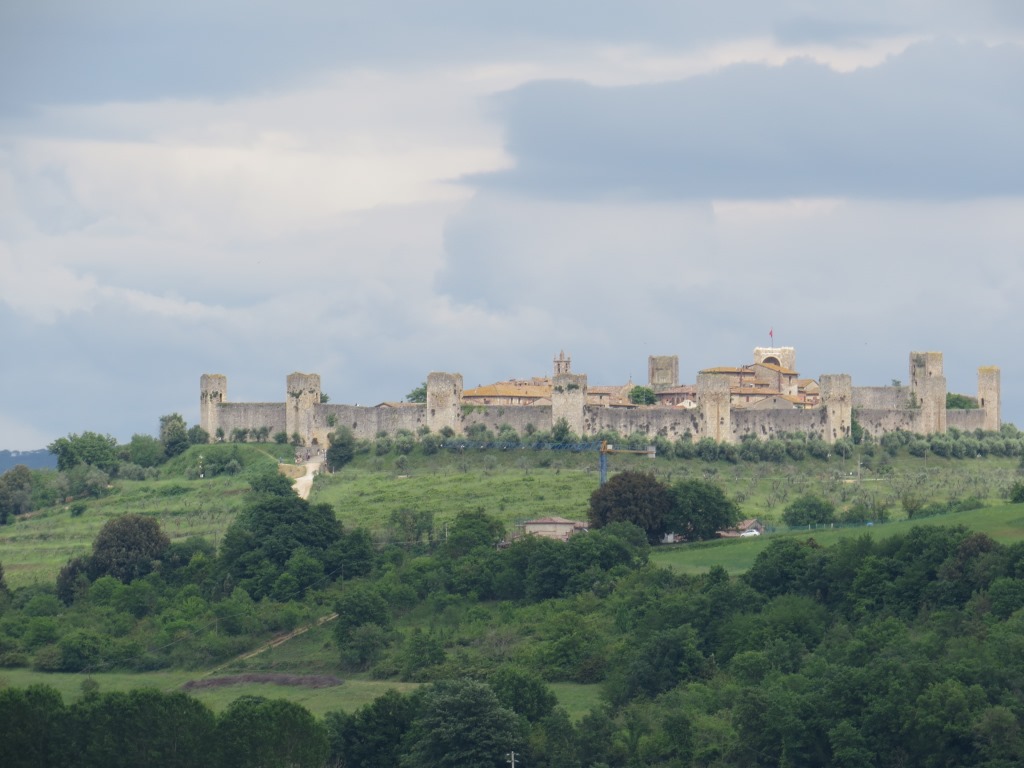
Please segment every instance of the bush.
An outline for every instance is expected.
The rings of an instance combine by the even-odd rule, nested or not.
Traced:
[[[1011,486],[1009,493],[1009,502],[1016,504],[1024,503],[1024,482],[1018,481]]]
[[[831,502],[812,495],[808,494],[800,497],[787,507],[783,514],[783,521],[788,525],[794,527],[830,523],[835,521],[835,507]]]

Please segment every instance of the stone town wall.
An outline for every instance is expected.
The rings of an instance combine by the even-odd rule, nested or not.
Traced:
[[[509,425],[523,437],[530,431],[549,431],[553,423],[551,406],[542,405],[532,406],[527,405],[505,406],[481,406],[473,405],[461,407],[461,427],[457,432],[464,432],[469,427],[475,424],[482,424],[495,435],[503,425]]]
[[[920,432],[923,421],[920,410],[914,409],[893,410],[889,409],[858,409],[856,415],[858,423],[866,433],[878,438],[889,432],[901,430],[913,433]]]
[[[215,407],[217,425],[223,430],[225,439],[230,441],[233,429],[258,429],[264,427],[270,427],[270,436],[286,430],[286,420],[285,405],[281,403],[220,403]],[[215,439],[216,429],[210,434],[211,439]]]
[[[954,428],[966,432],[972,432],[979,429],[989,431],[987,424],[988,415],[984,409],[952,409],[947,411],[947,428]]]
[[[396,407],[371,407],[328,403],[314,405],[312,413],[312,436],[310,442],[323,446],[328,444],[328,435],[340,426],[349,427],[357,439],[373,439],[382,431],[394,436],[399,430],[405,429],[415,434],[420,427],[426,423],[426,406],[422,404]]]
[[[854,386],[853,391],[853,407],[857,409],[880,410],[892,410],[908,408],[911,404],[910,387],[906,386],[872,387]]]
[[[201,426],[214,436],[219,426],[229,440],[233,429],[269,427],[272,435],[283,431],[291,438],[296,431],[307,444],[327,445],[329,433],[339,426],[348,426],[359,439],[371,439],[381,432],[393,435],[402,429],[415,433],[425,426],[435,433],[447,427],[460,434],[476,423],[495,433],[506,424],[522,435],[534,430],[549,431],[560,418],[566,418],[572,431],[584,439],[609,429],[624,435],[640,433],[674,439],[687,436],[694,440],[709,437],[717,441],[735,443],[748,434],[766,440],[785,433],[802,432],[831,442],[850,435],[853,408],[864,431],[876,438],[898,429],[921,434],[944,433],[948,425],[968,432],[980,429],[995,431],[1000,427],[1000,371],[996,366],[981,367],[978,372],[978,397],[983,409],[946,411],[946,388],[941,352],[910,353],[910,387],[853,387],[848,373],[820,376],[821,407],[810,409],[733,409],[727,377],[714,374],[697,374],[697,408],[657,407],[628,408],[587,406],[587,375],[560,371],[554,376],[551,406],[476,406],[462,403],[463,377],[457,373],[432,372],[427,377],[427,403],[372,407],[322,403],[319,375],[295,373],[288,375],[285,403],[227,403],[227,378],[221,374],[203,374],[200,383]],[[678,364],[675,357],[652,357],[649,361],[652,382],[671,379]],[[796,356],[792,348],[758,348],[754,354],[781,356],[783,366],[792,367]]]
[[[635,433],[643,433],[652,436],[660,435],[672,440],[689,434],[695,442],[699,438],[700,424],[699,415],[696,409],[689,409],[668,407],[630,408],[613,408],[590,406],[585,409],[584,418],[584,435],[592,435],[607,430],[613,430],[626,437]]]
[[[827,432],[827,416],[823,407],[805,410],[793,409],[759,410],[733,410],[731,415],[733,442],[739,442],[745,435],[753,435],[762,441],[779,437],[784,433],[802,432],[809,436],[814,435],[828,441]]]

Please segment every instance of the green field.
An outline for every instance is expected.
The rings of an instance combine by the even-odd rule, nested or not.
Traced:
[[[910,520],[905,519],[869,527],[861,526],[767,534],[757,537],[659,547],[652,551],[651,562],[684,573],[695,574],[707,572],[713,565],[722,565],[729,573],[736,574],[746,571],[771,540],[783,537],[803,539],[812,538],[822,546],[829,546],[840,540],[868,535],[877,540],[905,533],[912,527],[920,525],[961,525],[984,533],[1000,543],[1012,543],[1024,540],[1024,504],[1002,504],[982,509]]]
[[[341,471],[316,478],[310,501],[329,503],[347,528],[364,527],[381,543],[389,540],[388,522],[393,513],[406,508],[433,514],[435,538],[444,538],[445,527],[459,512],[481,509],[503,521],[510,532],[519,521],[546,515],[586,520],[590,494],[599,486],[597,452],[514,450],[441,452],[434,456],[361,453]],[[777,524],[785,506],[802,493],[814,493],[830,499],[840,509],[862,500],[887,506],[893,521],[905,517],[898,500],[907,491],[936,502],[973,496],[997,506],[1017,476],[1018,459],[989,457],[983,460],[869,456],[775,463],[713,462],[660,457],[654,460],[626,454],[611,457],[611,471],[636,470],[652,472],[665,483],[696,477],[718,482],[740,506],[744,515]],[[156,516],[173,541],[201,535],[216,545],[245,500],[245,474],[186,480],[204,452],[237,451],[246,466],[291,458],[293,448],[270,444],[195,446],[163,467],[163,479],[144,482],[116,481],[106,497],[85,501],[85,513],[72,518],[69,504],[40,510],[0,529],[0,550],[8,582],[12,587],[51,582],[69,558],[87,553],[99,529],[110,518],[131,512]],[[683,569],[706,570],[717,557],[731,572],[744,569],[762,541],[702,545],[684,558],[673,550],[658,553],[656,560]]]

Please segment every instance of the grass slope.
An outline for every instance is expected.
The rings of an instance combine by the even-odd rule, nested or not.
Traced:
[[[310,500],[330,504],[347,527],[367,527],[381,543],[389,539],[388,521],[394,512],[407,509],[432,512],[437,538],[460,511],[482,509],[502,520],[510,532],[519,521],[549,515],[586,520],[590,494],[598,487],[598,454],[523,450],[442,452],[433,456],[361,453],[341,471],[316,478]],[[0,529],[0,556],[11,587],[50,582],[69,558],[87,553],[99,529],[108,519],[131,512],[156,516],[173,541],[201,535],[216,545],[244,502],[247,485],[244,474],[193,479],[202,455],[207,463],[217,452],[236,456],[243,467],[292,460],[293,448],[271,444],[196,446],[164,465],[161,480],[143,482],[117,481],[106,498],[87,500],[85,513],[75,519],[66,505],[38,511]],[[826,496],[842,509],[860,498],[887,503],[894,520],[903,516],[898,498],[909,491],[929,501],[976,496],[996,505],[1017,476],[1018,459],[992,457],[978,460],[876,456],[841,459],[732,464],[623,454],[611,457],[611,471],[635,470],[652,472],[665,483],[699,477],[717,482],[739,503],[745,516],[778,522],[784,507],[803,492]],[[725,542],[686,556],[659,553],[676,567],[705,570],[716,556],[733,572],[747,567],[746,554],[764,543],[744,541],[738,551]]]

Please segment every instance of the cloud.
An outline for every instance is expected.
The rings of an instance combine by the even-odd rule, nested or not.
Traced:
[[[206,97],[217,99],[290,87],[308,80],[310,74],[360,67],[405,68],[522,57],[523,51],[566,50],[584,45],[649,46],[668,54],[738,39],[775,37],[782,42],[860,43],[901,30],[917,36],[951,35],[1000,40],[1019,33],[1024,20],[1015,0],[977,0],[969,4],[953,0],[840,0],[809,16],[805,0],[722,0],[713,4],[700,0],[651,0],[581,5],[575,0],[525,0],[512,4],[490,0],[437,0],[429,4],[414,0],[392,2],[299,0],[286,4],[226,0],[216,3],[185,0],[172,4],[132,4],[117,0],[99,0],[85,4],[71,0],[0,4],[0,115],[26,114],[41,105]]]
[[[780,66],[741,65],[677,82],[616,88],[598,88],[577,82],[542,82],[527,84],[500,97],[497,107],[506,124],[506,146],[515,161],[514,168],[471,177],[480,187],[513,190],[542,197],[572,199],[627,199],[806,197],[964,198],[1024,193],[1024,103],[1015,95],[1024,76],[1024,47],[1006,45],[994,48],[950,43],[918,44],[877,67],[842,74],[803,59]]]
[[[455,301],[494,315],[531,306],[550,316],[550,326],[532,338],[521,356],[546,361],[562,347],[573,356],[575,369],[589,374],[592,384],[644,379],[648,354],[679,354],[683,380],[692,380],[700,367],[748,362],[754,345],[768,343],[767,330],[774,326],[776,342],[798,347],[798,368],[808,377],[833,372],[850,372],[857,384],[885,384],[892,378],[906,379],[907,354],[916,349],[944,350],[951,390],[972,393],[978,365],[1002,365],[1006,382],[1024,375],[1024,370],[1007,351],[1008,334],[1020,327],[1014,300],[1024,289],[1019,250],[1024,241],[1021,199],[988,199],[968,204],[925,201],[853,201],[837,199],[721,201],[711,204],[638,201],[593,203],[527,199],[488,189],[451,222],[446,241],[449,260],[438,284]],[[463,367],[493,366],[493,362],[463,356]]]

